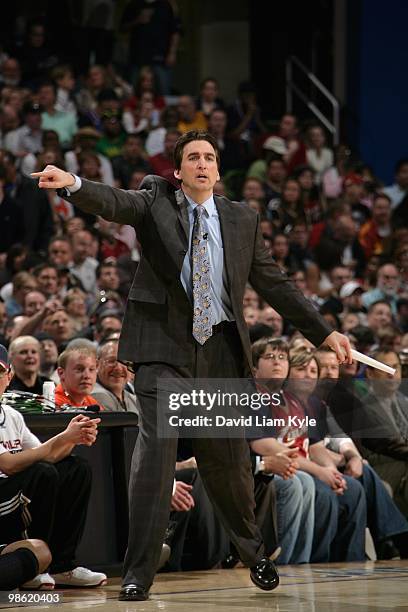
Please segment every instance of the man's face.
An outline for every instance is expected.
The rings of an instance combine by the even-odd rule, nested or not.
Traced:
[[[12,370],[7,370],[0,366],[0,399],[1,397],[8,387],[14,374]]]
[[[54,339],[57,345],[71,338],[73,334],[73,326],[72,322],[65,312],[64,310],[58,310],[52,315],[47,318],[44,323],[44,330],[48,332]]]
[[[384,303],[380,303],[373,306],[367,316],[367,322],[369,327],[375,332],[379,330],[380,328],[391,324],[392,320],[392,314],[391,309],[389,305]]]
[[[165,135],[164,146],[164,152],[165,156],[172,159],[176,143],[179,137],[179,134],[175,133],[169,133]]]
[[[216,134],[221,134],[225,133],[227,122],[226,113],[221,110],[213,111],[210,117],[208,126],[210,132],[214,132]]]
[[[66,391],[71,395],[76,396],[80,395],[85,396],[91,393],[96,382],[97,370],[96,358],[82,354],[78,351],[71,354],[68,358],[65,368],[58,368],[60,379]]]
[[[65,241],[56,240],[50,245],[49,250],[49,259],[54,265],[63,266],[68,266],[72,259],[72,251],[71,247],[69,243]]]
[[[37,280],[39,287],[47,296],[51,296],[56,294],[58,290],[58,276],[57,271],[53,268],[45,268],[37,275]]]
[[[377,287],[383,291],[387,295],[394,296],[398,290],[400,278],[397,268],[392,264],[388,264],[381,267],[378,272],[377,281]]]
[[[293,115],[288,114],[283,116],[280,122],[280,135],[284,138],[292,138],[296,136],[297,132],[296,119]]]
[[[120,320],[115,317],[107,316],[102,319],[101,326],[101,331],[99,335],[100,338],[106,337],[113,333],[121,331],[122,324]]]
[[[98,281],[98,285],[100,289],[111,290],[115,291],[119,288],[120,281],[118,272],[116,267],[104,267],[101,269],[100,276]]]
[[[332,270],[331,279],[332,284],[334,289],[338,292],[344,284],[352,279],[352,272],[348,268],[342,267],[337,267]]]
[[[131,137],[127,139],[127,140],[124,146],[124,152],[125,156],[131,158],[131,159],[140,158],[142,154],[142,144],[140,139],[136,137]]]
[[[251,306],[247,306],[249,307],[244,308],[243,312],[246,325],[250,327],[256,324],[258,320],[259,316],[259,309]]]
[[[390,203],[387,198],[383,198],[377,197],[374,203],[372,211],[373,220],[380,225],[384,225],[390,222],[391,215],[391,207]]]
[[[38,374],[40,367],[40,347],[38,342],[34,339],[32,340],[26,340],[18,343],[12,354],[11,359],[12,365],[18,377],[25,376],[35,373]]]
[[[72,236],[73,257],[75,262],[80,263],[84,262],[89,255],[91,251],[92,247],[92,241],[91,234],[86,231],[81,231]]]
[[[54,340],[50,339],[40,341],[41,349],[40,355],[41,361],[42,366],[48,367],[56,364],[58,357],[58,350]]]
[[[12,85],[12,86],[16,85],[20,82],[21,76],[21,72],[19,64],[17,60],[11,58],[4,61],[1,70],[4,82],[8,85]]]
[[[268,345],[263,354],[259,359],[257,368],[256,369],[256,378],[269,380],[270,379],[274,379],[283,380],[287,378],[289,367],[288,353],[284,350]]]
[[[207,101],[213,101],[217,98],[218,94],[218,88],[216,82],[212,81],[213,80],[209,80],[204,83],[204,84],[201,90],[201,94],[203,98]]]
[[[381,356],[381,361],[385,364],[395,369],[395,376],[376,369],[367,368],[366,373],[367,377],[372,383],[375,394],[384,397],[392,396],[398,389],[401,383],[401,376],[402,374],[400,362],[396,353],[391,351]]]
[[[274,183],[278,183],[278,184],[283,182],[286,176],[286,172],[285,167],[283,162],[279,160],[275,160],[270,162],[268,169],[268,177],[270,181]]]
[[[263,187],[261,183],[257,180],[248,179],[245,183],[243,189],[242,195],[245,200],[253,199],[262,200],[265,195]]]
[[[40,130],[41,128],[42,118],[40,113],[38,112],[31,112],[26,114],[25,118],[25,122],[29,129],[34,130]]]
[[[98,377],[102,385],[109,389],[122,392],[126,384],[128,375],[127,368],[121,363],[117,361],[118,345],[117,343],[108,343],[104,348],[98,363]]]
[[[192,98],[188,96],[182,96],[179,98],[178,109],[179,115],[181,121],[190,122],[194,119],[195,111],[195,106],[194,102]]]
[[[243,307],[251,306],[257,309],[259,309],[259,297],[257,293],[251,288],[246,288],[244,294],[243,303]]]
[[[204,191],[211,191],[216,181],[220,179],[215,151],[211,144],[205,140],[199,140],[187,143],[184,148],[180,169],[174,172],[175,177],[182,181],[183,186],[194,192]]]
[[[339,364],[335,353],[327,352],[319,352],[318,356],[320,367],[320,378],[325,379],[338,379],[339,375]]]
[[[396,180],[397,184],[402,188],[400,189],[407,190],[408,188],[408,164],[403,164],[400,169],[396,176]]]
[[[35,314],[40,311],[45,306],[46,298],[44,294],[38,291],[31,291],[25,295],[24,302],[24,314],[29,317],[33,316]]]
[[[272,327],[274,331],[274,335],[278,336],[282,335],[283,327],[283,320],[280,314],[270,306],[265,306],[260,312],[259,318],[259,322],[268,325]]]
[[[39,90],[38,98],[40,106],[46,108],[54,105],[55,101],[55,94],[53,86],[43,85]]]

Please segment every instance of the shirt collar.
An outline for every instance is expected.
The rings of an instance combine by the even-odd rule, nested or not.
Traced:
[[[204,208],[206,212],[206,217],[210,217],[217,214],[216,205],[212,194],[208,199],[201,204]],[[187,198],[189,212],[193,212],[198,205],[194,200],[184,193],[186,200]]]

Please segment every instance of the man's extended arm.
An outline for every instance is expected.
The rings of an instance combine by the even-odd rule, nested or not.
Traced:
[[[115,188],[102,183],[81,179],[81,188],[73,193],[69,193],[69,189],[75,185],[75,177],[70,173],[64,171],[54,166],[48,165],[42,172],[31,173],[33,177],[39,179],[38,186],[43,189],[49,189],[68,190],[61,196],[70,201],[83,211],[99,215],[108,220],[123,224],[131,225],[136,227],[142,223],[149,203],[154,199],[156,191],[156,185],[153,181],[149,183],[149,188],[138,191],[127,191]]]

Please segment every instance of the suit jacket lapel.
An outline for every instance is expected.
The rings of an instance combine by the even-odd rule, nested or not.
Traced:
[[[232,285],[234,270],[234,258],[236,254],[236,239],[237,235],[236,228],[236,218],[234,213],[233,206],[228,200],[214,196],[214,198],[219,216],[224,250],[224,256],[228,279],[230,290],[232,293]]]
[[[177,211],[179,222],[183,231],[184,236],[186,244],[186,247],[188,247],[189,235],[189,231],[190,231],[188,214],[187,207],[187,202],[183,192],[181,189],[180,189],[175,192],[175,194],[177,205]]]

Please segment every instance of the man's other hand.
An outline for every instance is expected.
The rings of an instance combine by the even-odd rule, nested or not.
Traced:
[[[346,363],[351,364],[353,360],[351,353],[351,347],[349,339],[345,335],[340,333],[334,330],[332,333],[328,335],[322,344],[329,346],[336,354],[340,365],[341,364]]]
[[[73,186],[75,182],[75,179],[73,175],[67,172],[52,165],[47,165],[43,171],[31,173],[32,178],[38,178],[39,180],[38,187],[45,189],[58,189]]]

